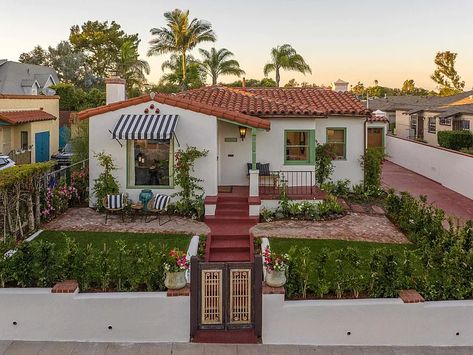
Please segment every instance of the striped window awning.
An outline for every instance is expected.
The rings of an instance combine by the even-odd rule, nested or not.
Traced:
[[[167,140],[171,138],[176,128],[178,119],[178,115],[147,115],[125,114],[121,116],[112,133],[114,139],[126,139],[130,140],[147,139]]]

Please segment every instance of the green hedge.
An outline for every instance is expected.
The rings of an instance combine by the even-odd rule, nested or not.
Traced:
[[[6,169],[0,171],[0,189],[4,189],[23,181],[28,183],[28,180],[35,176],[41,175],[45,173],[50,170],[53,166],[53,162],[47,162],[43,163],[37,163],[20,165],[16,165],[10,168]]]
[[[473,135],[470,131],[466,130],[460,131],[439,131],[437,134],[438,144],[442,147],[455,150],[459,150],[463,148],[469,148],[473,147]]]

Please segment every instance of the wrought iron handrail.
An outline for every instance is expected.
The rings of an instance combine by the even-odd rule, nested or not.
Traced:
[[[295,171],[281,170],[279,171],[269,171],[270,174],[260,175],[259,180],[259,188],[260,194],[267,195],[279,195],[286,188],[287,192],[293,195],[312,195],[315,191],[315,171]]]
[[[62,178],[65,178],[67,184],[71,184],[70,183],[71,176],[73,171],[78,170],[84,169],[88,165],[89,159],[84,159],[83,161],[77,162],[65,167],[49,172],[44,175],[44,184],[45,188],[50,187],[55,187],[60,182]]]

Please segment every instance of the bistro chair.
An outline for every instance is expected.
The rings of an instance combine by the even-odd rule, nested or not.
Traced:
[[[122,221],[123,223],[124,221],[125,203],[125,199],[123,194],[110,194],[103,198],[102,202],[103,206],[105,209],[105,224],[107,224],[109,213],[110,215],[114,214],[118,214],[121,215]]]
[[[147,207],[147,214],[145,219],[145,223],[148,223],[154,220],[158,219],[158,224],[163,225],[171,221],[171,216],[168,212],[167,209],[171,199],[169,195],[156,194],[153,199],[149,200]],[[161,216],[167,216],[168,218],[162,223]]]

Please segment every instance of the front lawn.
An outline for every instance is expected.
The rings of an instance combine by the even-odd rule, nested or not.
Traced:
[[[336,240],[290,239],[270,238],[271,252],[278,254],[290,253],[289,268],[287,274],[286,295],[290,298],[330,298],[337,297],[341,298],[364,297],[396,297],[398,289],[409,285],[410,280],[404,280],[403,275],[410,272],[410,267],[417,263],[412,256],[415,246],[411,244],[393,244]],[[389,275],[384,275],[387,270]],[[379,275],[383,275],[382,279]]]
[[[95,249],[102,250],[105,244],[110,249],[112,253],[116,250],[116,242],[119,240],[123,241],[128,246],[133,246],[137,244],[145,244],[150,243],[158,247],[166,249],[178,248],[182,250],[186,251],[191,238],[189,235],[177,234],[134,233],[126,232],[106,232],[60,231],[44,231],[32,242],[47,241],[55,244],[58,249],[64,249],[66,246],[66,239],[70,238],[75,240],[80,248],[85,248],[89,244]]]

